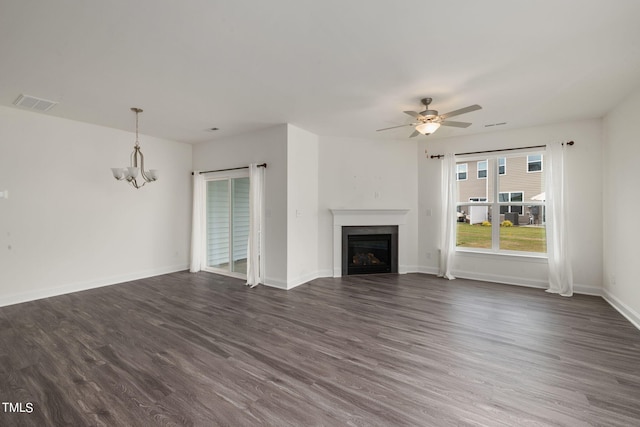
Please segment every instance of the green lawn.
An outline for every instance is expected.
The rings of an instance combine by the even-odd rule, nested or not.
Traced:
[[[522,227],[514,226],[512,227],[500,227],[500,249],[507,250],[533,252],[546,252],[546,236],[544,227]],[[485,248],[490,249],[492,245],[491,240],[491,226],[483,226],[479,224],[471,225],[464,223],[457,223],[457,246],[471,248]]]

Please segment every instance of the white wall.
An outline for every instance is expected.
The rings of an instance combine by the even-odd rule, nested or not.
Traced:
[[[427,155],[543,144],[549,141],[574,140],[569,163],[573,267],[577,291],[600,291],[603,275],[608,295],[635,313],[640,312],[640,291],[632,283],[639,270],[633,256],[638,233],[628,225],[640,202],[634,198],[634,160],[639,150],[632,124],[634,114],[640,112],[640,93],[636,93],[605,119],[607,145],[602,160],[602,121],[590,120],[436,140],[423,139],[390,141],[318,136],[288,124],[193,146],[142,135],[141,142],[148,166],[161,170],[160,180],[138,191],[111,177],[109,167],[125,165],[134,141],[131,133],[9,108],[0,108],[0,190],[9,190],[9,199],[0,199],[0,305],[8,304],[183,269],[188,265],[191,213],[191,169],[206,170],[243,166],[256,162],[267,162],[266,187],[266,283],[288,289],[316,276],[332,276],[332,208],[411,209],[408,218],[410,257],[407,270],[434,273],[437,269],[440,209],[440,161],[428,159]],[[535,260],[472,254],[457,256],[454,270],[459,276],[537,286],[546,284],[546,263]],[[622,206],[613,202],[622,198],[631,199]],[[604,175],[606,198],[602,197]],[[606,238],[603,251],[603,222]],[[603,206],[609,207],[603,220]],[[606,272],[601,268],[604,255]]]
[[[247,166],[251,163],[261,163],[266,162],[268,166],[265,174],[265,207],[266,211],[265,226],[265,284],[282,288],[287,288],[287,147],[288,125],[284,124],[275,126],[259,131],[199,144],[193,146],[193,169],[203,171]]]
[[[409,209],[407,224],[410,240],[406,246],[409,250],[407,270],[417,272],[418,225],[417,204],[418,184],[416,145],[416,140],[372,140],[321,136],[319,142],[319,202],[318,206],[319,244],[319,267],[321,276],[333,276],[333,218],[329,209],[335,208],[358,209]]]
[[[0,190],[9,190],[9,199],[0,199],[0,306],[179,270],[187,268],[190,232],[191,164],[191,145],[140,135],[141,145],[148,168],[160,169],[160,180],[137,190],[123,182],[116,182],[109,168],[126,166],[135,141],[133,133],[53,117],[12,108],[0,107]]]
[[[292,125],[288,125],[287,160],[287,215],[288,219],[287,238],[287,288],[291,288],[313,279],[319,276],[318,263],[318,136]]]
[[[570,148],[568,162],[570,230],[575,291],[599,294],[602,288],[602,166],[602,120],[595,119],[521,129],[509,130],[433,140],[421,139],[418,149],[419,161],[419,179],[420,233],[419,260],[424,272],[437,273],[441,209],[440,196],[440,160],[426,158],[432,154],[454,153],[538,145],[543,145],[549,142],[574,140],[576,144]],[[464,277],[522,285],[546,287],[547,277],[547,264],[539,260],[495,255],[457,253],[454,268],[454,274]],[[433,215],[426,216],[429,209]]]
[[[640,287],[637,282],[640,275],[640,263],[638,259],[640,236],[640,229],[637,218],[640,211],[640,192],[638,188],[638,159],[640,159],[640,140],[637,123],[640,112],[640,89],[634,92],[604,118],[605,140],[603,151],[604,171],[603,175],[604,187],[604,277],[605,297],[640,328]]]

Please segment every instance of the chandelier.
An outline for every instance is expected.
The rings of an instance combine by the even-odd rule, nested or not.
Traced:
[[[145,185],[146,183],[156,181],[158,178],[158,171],[153,169],[146,171],[144,169],[144,156],[140,149],[138,134],[138,115],[144,111],[140,108],[132,107],[131,110],[136,113],[136,138],[133,152],[131,153],[130,166],[123,168],[111,168],[114,178],[119,181],[125,180],[137,189]],[[138,174],[140,174],[144,181],[140,185],[137,180]]]

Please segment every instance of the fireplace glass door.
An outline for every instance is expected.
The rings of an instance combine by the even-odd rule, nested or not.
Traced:
[[[348,274],[364,274],[387,273],[391,272],[391,234],[376,234],[372,235],[352,235],[348,236]]]

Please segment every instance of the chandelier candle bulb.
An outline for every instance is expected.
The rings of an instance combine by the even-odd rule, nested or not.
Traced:
[[[111,168],[114,178],[118,180],[122,180],[124,177],[124,170],[121,168]]]
[[[127,179],[135,179],[138,175],[138,168],[136,167],[129,167],[127,168],[128,172],[127,175]]]

